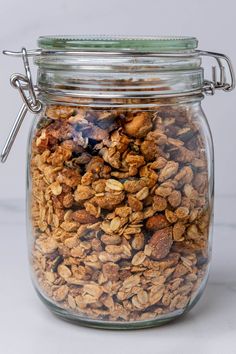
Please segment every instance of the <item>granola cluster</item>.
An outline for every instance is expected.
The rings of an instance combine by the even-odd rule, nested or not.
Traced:
[[[82,107],[62,106],[48,106],[38,123],[32,141],[31,177],[32,189],[31,212],[33,233],[32,260],[35,278],[43,295],[58,306],[81,316],[93,319],[113,321],[138,321],[157,318],[161,315],[184,309],[197,293],[206,274],[208,259],[208,233],[209,223],[208,176],[205,143],[200,128],[189,107],[170,105],[147,111],[132,109],[119,109],[101,110]]]

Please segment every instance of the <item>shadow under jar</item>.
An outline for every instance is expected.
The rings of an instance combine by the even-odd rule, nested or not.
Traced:
[[[201,107],[204,81],[200,55],[196,50],[197,42],[194,38],[105,39],[87,38],[40,37],[38,44],[41,49],[40,55],[35,56],[35,62],[38,66],[38,82],[39,98],[43,106],[41,112],[36,116],[30,136],[30,149],[28,173],[28,199],[30,259],[34,285],[41,299],[55,313],[63,318],[93,327],[130,329],[156,326],[181,316],[195,304],[203,292],[207,280],[211,245],[210,231],[211,227],[213,184],[213,149],[210,131]]]

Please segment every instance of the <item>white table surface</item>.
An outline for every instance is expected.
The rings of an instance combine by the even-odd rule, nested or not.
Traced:
[[[27,247],[25,231],[24,201],[0,201],[0,235],[1,239],[0,256],[0,277],[1,281],[0,294],[1,311],[0,316],[0,354],[126,354],[227,354],[236,354],[236,209],[236,197],[217,197],[214,234],[213,257],[210,277],[207,288],[202,298],[189,314],[180,320],[158,328],[132,331],[122,331],[100,330],[85,328],[62,321],[51,314],[38,298],[31,284],[27,256]]]

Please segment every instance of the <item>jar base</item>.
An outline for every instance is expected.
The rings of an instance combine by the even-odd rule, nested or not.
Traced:
[[[99,320],[89,319],[71,312],[60,307],[53,303],[45,297],[36,289],[37,294],[42,301],[52,313],[61,319],[66,321],[72,323],[86,327],[101,329],[120,330],[129,330],[142,329],[156,327],[164,325],[170,322],[178,319],[182,317],[191,310],[193,306],[197,303],[203,292],[207,282],[207,279],[205,279],[196,295],[189,303],[185,308],[171,312],[171,313],[158,316],[159,317],[151,320],[133,321],[128,322],[122,321],[114,321]]]

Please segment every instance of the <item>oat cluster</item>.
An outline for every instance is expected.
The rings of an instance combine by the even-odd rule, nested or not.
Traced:
[[[162,315],[186,308],[188,304],[196,295],[206,274],[208,259],[208,232],[209,224],[208,171],[205,144],[199,123],[189,107],[173,105],[159,107],[154,110],[120,109],[100,110],[96,109],[53,105],[46,108],[37,125],[32,140],[31,163],[30,175],[32,184],[31,213],[33,233],[32,252],[32,261],[35,280],[41,293],[56,305],[82,317],[110,321],[136,321],[155,319]]]

